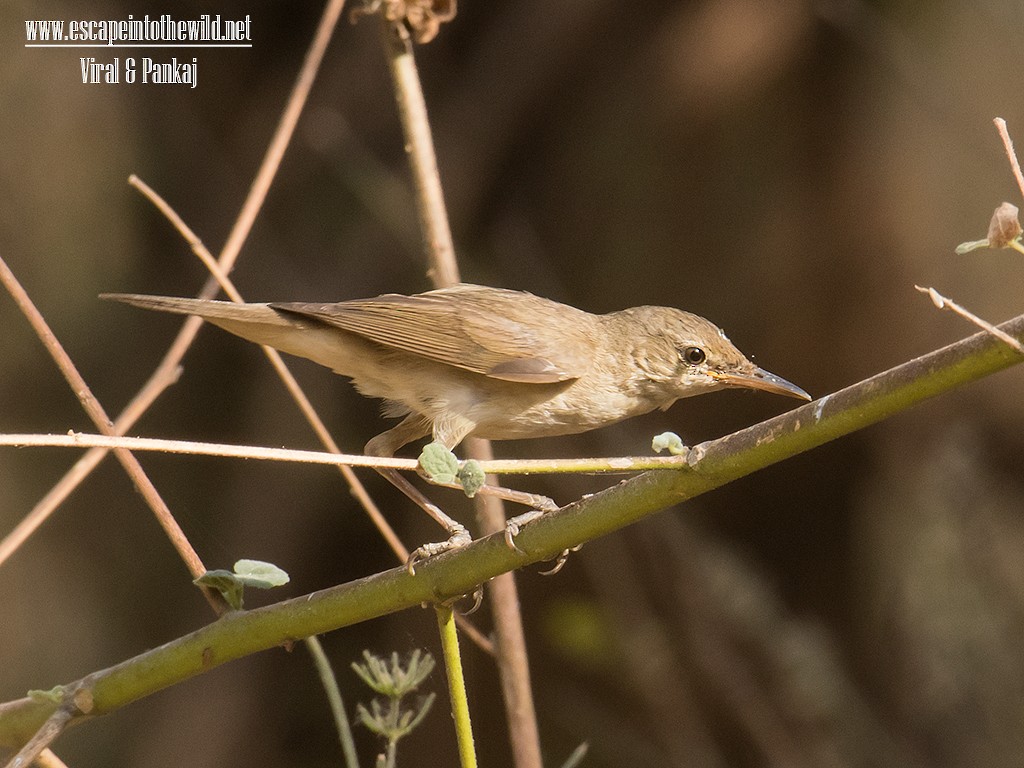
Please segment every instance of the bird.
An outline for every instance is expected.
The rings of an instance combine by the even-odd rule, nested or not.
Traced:
[[[104,298],[151,310],[197,316],[241,338],[314,361],[348,378],[362,395],[384,400],[384,416],[403,417],[402,422],[370,439],[364,448],[367,456],[391,456],[407,444],[428,436],[450,451],[469,436],[501,441],[582,433],[673,405],[677,400],[729,388],[753,389],[810,401],[805,390],[751,362],[716,325],[700,316],[671,307],[639,306],[599,315],[525,292],[465,283],[412,295],[394,294],[329,303],[283,302],[245,303],[133,294],[102,294]],[[394,470],[378,470],[423,506],[447,531],[450,539],[418,548],[409,563],[469,543],[468,530],[436,507]],[[558,506],[543,497],[511,491],[513,498],[545,511]]]

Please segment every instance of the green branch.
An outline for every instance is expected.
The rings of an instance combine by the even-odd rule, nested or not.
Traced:
[[[476,586],[497,575],[539,561],[552,559],[569,547],[612,532],[661,509],[686,500],[772,464],[879,421],[934,396],[1006,368],[1024,359],[988,333],[979,334],[904,364],[814,402],[731,435],[695,446],[684,469],[649,471],[548,515],[526,527],[516,539],[520,552],[508,548],[500,534],[481,539],[460,550],[419,563],[414,577],[402,567],[252,611],[229,613],[204,628],[54,691],[0,705],[0,745],[24,744],[60,706],[73,710],[74,721],[114,711],[132,701],[249,654],[423,604],[442,602],[473,591]],[[1016,338],[1024,336],[1024,315],[999,327]]]

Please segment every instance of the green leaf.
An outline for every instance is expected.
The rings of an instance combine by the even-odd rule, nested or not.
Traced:
[[[666,450],[673,455],[682,455],[688,452],[688,449],[679,436],[671,432],[665,432],[656,436],[652,442],[652,448],[656,454]]]
[[[233,572],[221,569],[208,571],[193,581],[198,586],[204,586],[218,591],[229,605],[236,610],[242,610],[243,604],[244,582]]]
[[[467,460],[457,472],[457,480],[462,487],[469,498],[473,498],[480,488],[485,484],[486,478],[485,474],[479,463],[475,460]]]
[[[972,251],[990,247],[990,243],[988,239],[973,241],[969,241],[962,243],[956,247],[955,251],[957,255],[963,255]]]
[[[242,582],[246,586],[262,589],[267,589],[285,585],[291,580],[286,572],[272,563],[257,560],[241,559],[234,564],[234,572]]]
[[[275,565],[262,561],[246,559],[240,559],[235,563],[233,572],[221,569],[208,571],[194,581],[195,585],[209,587],[219,592],[233,609],[241,610],[244,603],[244,590],[247,586],[260,589],[267,589],[288,584],[289,578],[287,573]]]
[[[458,460],[453,453],[442,444],[437,442],[432,442],[425,446],[419,457],[419,463],[427,477],[434,482],[450,484],[456,483],[459,470]]]

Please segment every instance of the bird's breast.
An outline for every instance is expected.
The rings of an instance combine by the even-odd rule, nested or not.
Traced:
[[[613,424],[628,418],[654,410],[659,404],[618,388],[596,387],[594,382],[583,377],[556,391],[552,389],[544,393],[533,393],[532,398],[519,397],[492,399],[480,403],[475,410],[477,427],[473,434],[479,437],[498,440],[577,434]]]

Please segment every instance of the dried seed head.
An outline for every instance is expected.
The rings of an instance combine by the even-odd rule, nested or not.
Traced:
[[[430,42],[438,34],[441,24],[451,20],[456,14],[456,0],[364,0],[363,4],[352,11],[350,19],[354,22],[361,16],[379,12],[389,21],[404,21],[412,32],[416,42],[422,44]]]

